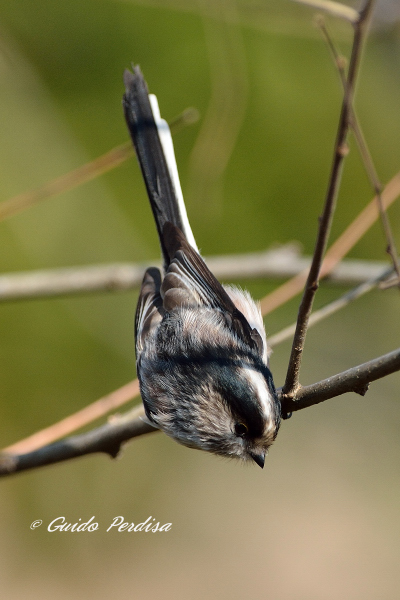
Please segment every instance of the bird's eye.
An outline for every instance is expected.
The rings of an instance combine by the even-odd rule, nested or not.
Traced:
[[[237,436],[242,437],[246,435],[248,431],[248,427],[243,423],[236,423],[235,426],[235,432]]]

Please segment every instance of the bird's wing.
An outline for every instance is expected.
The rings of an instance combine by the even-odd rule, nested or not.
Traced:
[[[250,326],[242,311],[238,309],[227,292],[211,272],[201,257],[190,245],[180,230],[171,223],[167,222],[164,226],[162,234],[164,245],[170,258],[170,264],[161,286],[161,293],[164,309],[170,311],[179,306],[204,306],[221,310],[225,317],[229,327],[243,342],[263,356],[264,348],[263,341],[257,329]]]
[[[142,351],[147,337],[161,321],[164,314],[163,302],[160,294],[161,276],[159,269],[155,268],[150,268],[146,270],[143,280],[136,310],[135,323],[135,330],[136,352],[137,360],[139,360]]]

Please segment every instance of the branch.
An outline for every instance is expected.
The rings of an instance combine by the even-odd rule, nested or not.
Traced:
[[[92,161],[48,182],[36,190],[24,192],[0,203],[0,221],[15,215],[37,204],[42,201],[55,196],[59,194],[70,190],[96,178],[100,175],[118,166],[134,154],[133,148],[130,142],[126,142]]]
[[[282,408],[285,412],[289,413],[303,409],[348,392],[354,392],[364,396],[368,390],[370,382],[377,380],[400,370],[400,348],[392,352],[355,367],[312,385],[302,387],[301,385],[293,398],[281,397]]]
[[[122,291],[139,287],[142,281],[144,271],[150,266],[158,265],[159,259],[145,263],[121,263],[53,269],[44,269],[27,272],[13,273],[0,275],[0,302],[22,299],[32,299],[94,293],[101,291]],[[289,244],[278,248],[261,252],[236,255],[207,257],[206,262],[216,277],[223,280],[265,278],[287,278],[309,269],[311,257],[301,257],[295,244]],[[364,282],[382,273],[388,266],[382,261],[349,260],[337,266],[328,277],[330,281],[337,284],[348,285]]]
[[[348,80],[344,95],[336,140],[331,174],[325,201],[324,209],[320,221],[315,249],[312,263],[299,309],[296,331],[293,342],[286,379],[282,392],[284,396],[293,397],[299,385],[299,374],[309,318],[318,284],[321,267],[330,231],[338,192],[344,158],[348,151],[346,143],[350,122],[351,109],[355,86],[368,19],[373,5],[373,0],[367,0],[359,14],[359,18],[355,25],[354,38],[349,67]]]
[[[68,438],[34,451],[22,455],[2,453],[0,457],[0,476],[7,476],[22,471],[60,462],[88,454],[100,452],[108,454],[112,457],[116,457],[120,450],[121,444],[135,437],[157,431],[143,420],[144,411],[142,405],[121,417],[114,418],[110,423],[86,433]],[[303,409],[322,402],[326,400],[351,391],[364,395],[368,388],[368,383],[400,370],[400,348],[390,353],[353,368],[315,384],[299,388],[295,397],[290,399],[281,396],[282,408],[286,413]]]
[[[61,441],[43,447],[37,450],[23,454],[14,454],[4,453],[0,454],[0,476],[4,476],[21,471],[56,463],[92,453],[100,452],[108,454],[114,459],[121,450],[121,444],[135,437],[158,430],[152,427],[143,419],[144,413],[143,407],[139,406],[122,417],[116,417],[110,422],[100,427],[83,434],[71,437]]]
[[[25,192],[0,203],[0,221],[8,218],[44,200],[75,188],[82,184],[92,180],[120,165],[129,158],[134,155],[134,151],[131,140],[113,149],[94,160],[63,175],[52,180],[36,190]],[[188,108],[169,123],[173,134],[184,126],[197,122],[199,115],[195,108]]]
[[[138,380],[134,380],[84,408],[54,424],[37,432],[30,436],[4,449],[2,452],[16,454],[25,454],[49,444],[77,430],[121,406],[139,395],[139,387]],[[390,275],[392,268],[381,271],[373,278],[345,294],[312,314],[309,321],[309,327],[314,325],[373,289]],[[291,338],[295,330],[296,324],[294,324],[269,337],[268,342],[272,349],[287,339]]]
[[[375,223],[379,216],[376,200],[375,196],[332,245],[328,250],[325,256],[321,269],[320,278],[326,277],[331,272],[362,237],[371,226]],[[266,296],[261,301],[261,309],[264,316],[283,304],[301,292],[307,278],[308,268],[288,281]],[[388,182],[383,190],[381,196],[385,210],[397,199],[400,193],[400,171]]]

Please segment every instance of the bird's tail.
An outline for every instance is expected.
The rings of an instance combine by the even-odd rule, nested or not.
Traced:
[[[169,261],[168,253],[163,241],[163,229],[166,222],[171,222],[180,229],[191,246],[198,252],[197,246],[188,219],[181,189],[170,130],[166,121],[161,119],[156,96],[149,95],[146,83],[139,67],[135,66],[132,73],[127,69],[124,74],[124,81],[126,90],[123,99],[123,104],[126,120],[141,168],[156,223],[165,265],[167,268]]]

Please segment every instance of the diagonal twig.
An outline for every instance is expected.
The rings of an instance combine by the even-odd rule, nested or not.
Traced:
[[[326,253],[322,266],[320,274],[320,279],[330,274],[343,258],[354,246],[362,237],[371,226],[375,223],[379,216],[377,205],[375,196],[330,247]],[[301,292],[307,278],[308,270],[307,268],[280,286],[275,290],[263,298],[260,303],[263,316],[268,314]],[[385,210],[400,196],[400,171],[388,182],[382,192],[382,199]]]
[[[92,161],[48,182],[36,190],[25,192],[11,198],[0,203],[0,221],[15,215],[40,202],[49,198],[70,190],[96,178],[100,175],[112,169],[121,164],[128,158],[134,154],[132,146],[130,142],[126,142]]]
[[[347,153],[346,139],[349,127],[349,119],[356,81],[366,29],[373,4],[373,0],[367,0],[360,12],[358,21],[354,26],[354,38],[349,66],[348,83],[345,90],[339,122],[332,167],[323,213],[320,219],[319,228],[312,263],[299,309],[296,331],[293,342],[286,379],[282,393],[283,397],[293,398],[299,386],[299,376],[302,354],[304,347],[308,321],[317,289],[323,257],[326,247],[334,212],[344,158]]]
[[[357,10],[343,4],[330,0],[293,0],[293,1],[328,13],[334,16],[350,22],[353,25],[357,23],[359,18],[359,14]]]
[[[48,182],[39,189],[22,193],[0,203],[0,221],[4,220],[42,201],[55,196],[59,194],[73,189],[89,181],[90,181],[120,165],[129,158],[134,155],[134,149],[130,141],[116,147],[92,161]],[[170,122],[170,126],[173,133],[185,126],[194,123],[198,120],[198,113],[196,109],[192,108],[188,108]]]
[[[144,419],[144,408],[140,406],[121,417],[117,417],[108,423],[91,431],[56,442],[26,453],[18,454],[3,452],[0,456],[0,477],[20,471],[56,463],[92,453],[100,452],[108,454],[112,457],[116,457],[120,451],[122,443],[135,437],[158,430],[152,427]]]
[[[375,166],[353,106],[351,106],[350,119],[350,123],[368,176],[375,192],[383,230],[386,238],[387,245],[386,250],[391,258],[398,280],[398,285],[400,289],[400,266],[398,254],[388,216],[383,203],[382,196],[382,192],[383,186],[376,171]],[[323,18],[318,18],[317,23],[324,36],[332,55],[340,77],[343,89],[346,89],[347,83],[345,71],[345,61],[338,51],[328,30]]]
[[[137,379],[101,398],[73,414],[50,426],[37,432],[30,436],[4,449],[4,452],[20,454],[35,450],[67,435],[103,416],[109,412],[119,407],[139,395],[139,384]]]
[[[385,268],[380,274],[352,289],[347,292],[318,310],[313,312],[310,316],[308,324],[308,328],[318,323],[329,316],[340,310],[349,304],[375,288],[383,281],[386,281],[393,271],[392,267],[389,269]],[[268,345],[273,348],[284,341],[291,338],[294,334],[296,329],[296,323],[295,323],[268,337]]]

